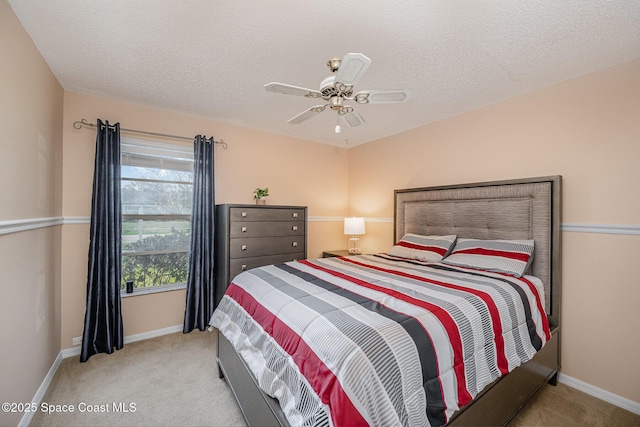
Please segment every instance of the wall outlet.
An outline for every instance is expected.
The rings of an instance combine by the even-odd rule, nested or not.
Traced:
[[[82,343],[82,337],[74,337],[72,340],[72,344],[75,346],[81,345]]]

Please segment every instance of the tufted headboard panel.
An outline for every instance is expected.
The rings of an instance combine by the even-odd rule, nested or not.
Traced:
[[[394,231],[395,241],[400,240],[405,233],[428,235],[456,234],[463,238],[492,239],[533,239],[535,243],[533,263],[527,273],[541,278],[545,288],[546,309],[551,325],[559,325],[560,293],[560,204],[561,176],[548,177],[445,186],[395,190],[395,215]]]

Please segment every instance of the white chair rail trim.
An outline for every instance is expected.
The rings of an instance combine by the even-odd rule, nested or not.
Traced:
[[[585,224],[563,223],[561,226],[561,231],[566,232],[592,233],[605,234],[639,235],[640,235],[640,226],[636,225],[624,225],[602,224]]]
[[[63,224],[63,217],[46,217],[44,218],[33,218],[16,220],[0,221],[0,235],[13,233],[48,227],[55,226]]]
[[[309,222],[342,222],[345,217],[339,216],[309,216],[308,219]],[[375,223],[373,222],[382,223],[393,223],[393,218],[378,218],[372,217],[366,218],[365,216],[365,222]]]
[[[0,235],[32,230],[42,228],[60,225],[90,224],[90,217],[86,216],[69,216],[67,217],[52,217],[34,218],[0,221]],[[597,224],[562,223],[561,226],[561,231],[566,232],[590,233],[605,234],[632,235],[640,235],[640,225]],[[308,216],[309,222],[342,222],[345,218],[341,216]],[[365,217],[365,222],[374,223],[393,223],[393,218],[375,217]]]

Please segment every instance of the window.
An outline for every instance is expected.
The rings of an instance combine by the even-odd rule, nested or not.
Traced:
[[[121,140],[122,247],[122,290],[126,290],[126,281],[133,281],[134,290],[160,290],[186,284],[188,271],[193,183],[193,147],[126,139]]]

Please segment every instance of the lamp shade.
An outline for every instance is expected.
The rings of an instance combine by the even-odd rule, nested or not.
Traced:
[[[365,223],[364,218],[360,217],[352,217],[344,219],[344,234],[349,235],[360,235],[365,234]]]

